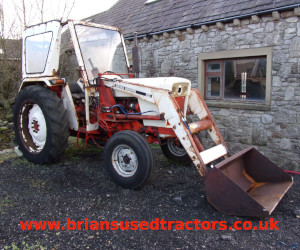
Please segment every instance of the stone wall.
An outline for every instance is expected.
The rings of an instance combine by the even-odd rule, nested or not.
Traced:
[[[248,19],[237,20],[224,24],[219,22],[215,25],[158,35],[148,38],[139,39],[141,66],[141,76],[149,77],[158,76],[167,76],[170,70],[174,70],[176,76],[184,77],[191,80],[193,87],[198,87],[198,57],[199,53],[257,48],[272,47],[272,61],[271,106],[269,111],[262,111],[211,107],[210,109],[222,133],[232,152],[236,152],[250,145],[254,145],[257,149],[283,168],[293,170],[300,170],[300,27],[299,8],[294,11],[280,13],[274,12],[272,14],[260,17],[254,16]],[[127,49],[130,56],[133,43],[127,40]],[[207,144],[207,136],[203,134],[202,139],[203,143]]]

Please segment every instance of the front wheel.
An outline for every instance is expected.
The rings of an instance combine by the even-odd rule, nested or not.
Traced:
[[[104,151],[104,162],[108,173],[114,182],[121,186],[125,188],[132,189],[138,188],[145,184],[149,178],[151,174],[152,170],[154,166],[154,161],[151,149],[146,139],[139,134],[133,131],[126,130],[117,133],[112,136],[108,141],[105,146]]]
[[[69,134],[67,112],[64,108],[62,102],[54,92],[41,86],[29,86],[22,90],[19,94],[16,99],[14,110],[14,128],[16,141],[25,158],[34,163],[42,164],[47,163],[51,163],[59,160],[68,144],[68,138]]]
[[[169,138],[166,142],[165,142],[161,144],[161,148],[164,155],[170,160],[175,163],[187,165],[191,163],[191,160],[189,156],[184,148],[181,144],[178,139]]]

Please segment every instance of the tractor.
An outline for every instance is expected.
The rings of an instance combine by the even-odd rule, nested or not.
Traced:
[[[24,157],[35,164],[46,164],[56,162],[62,157],[67,146],[69,136],[83,139],[86,144],[90,141],[104,148],[104,165],[113,181],[124,188],[135,189],[144,185],[149,179],[155,163],[149,143],[159,144],[165,156],[171,160],[180,163],[192,163],[203,178],[206,189],[207,200],[218,210],[226,214],[242,216],[269,216],[293,183],[293,179],[274,163],[260,153],[253,146],[231,156],[228,148],[207,106],[198,89],[191,88],[191,82],[186,78],[172,77],[137,78],[130,71],[122,33],[119,28],[80,21],[70,20],[64,23],[57,21],[51,21],[26,28],[23,37],[23,50],[22,71],[23,77],[16,100],[14,110],[14,128],[16,141]],[[78,77],[74,82],[61,76],[60,67],[61,44],[68,42],[70,39],[76,56]],[[199,132],[206,130],[216,146],[205,150],[199,138]],[[194,116],[193,122],[188,121],[187,116]],[[67,29],[69,37],[64,34]]]

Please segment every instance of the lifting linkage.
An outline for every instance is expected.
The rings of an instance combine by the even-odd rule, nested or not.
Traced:
[[[154,97],[157,101],[157,104],[160,112],[164,113],[165,118],[173,129],[179,140],[192,160],[200,175],[204,177],[207,173],[206,164],[213,161],[222,156],[229,157],[229,151],[226,144],[209,111],[198,90],[192,88],[188,104],[191,113],[197,115],[199,121],[188,124],[174,97],[166,91],[159,91],[153,92]],[[217,146],[218,151],[205,151],[196,134],[203,130],[207,130],[213,140]]]

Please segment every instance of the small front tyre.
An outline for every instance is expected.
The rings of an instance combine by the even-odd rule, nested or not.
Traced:
[[[112,136],[108,141],[105,146],[104,151],[104,162],[108,173],[114,182],[121,186],[125,188],[131,189],[135,189],[140,187],[147,182],[151,174],[152,170],[154,166],[154,161],[151,149],[146,139],[139,134],[133,131],[126,130],[117,133]]]
[[[165,142],[161,144],[161,148],[164,155],[172,162],[184,165],[188,165],[192,162],[189,156],[184,148],[181,144],[178,139],[169,138],[166,142]]]

